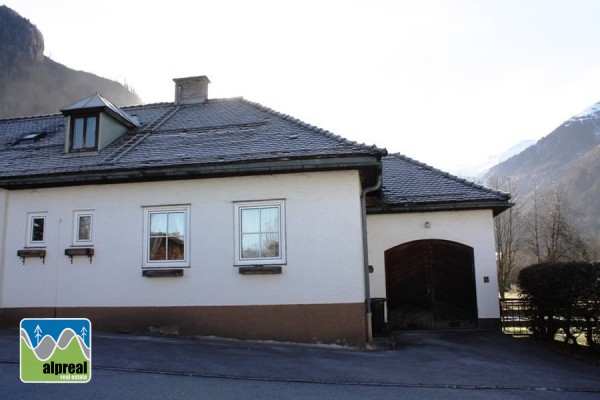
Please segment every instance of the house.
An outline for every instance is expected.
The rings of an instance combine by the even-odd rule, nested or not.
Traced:
[[[469,183],[400,155],[388,155],[385,149],[353,142],[241,98],[208,99],[208,77],[175,78],[175,102],[118,107],[97,93],[52,115],[0,120],[0,327],[16,327],[22,318],[87,317],[96,330],[211,335],[240,338],[363,345],[372,338],[372,306],[381,314],[381,298],[387,298],[385,317],[393,329],[479,326],[495,327],[499,318],[492,216],[510,207],[509,195]]]

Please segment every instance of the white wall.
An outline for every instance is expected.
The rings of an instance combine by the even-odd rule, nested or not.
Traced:
[[[0,300],[2,297],[2,285],[1,285],[4,267],[5,242],[4,238],[5,238],[6,227],[5,223],[7,214],[7,201],[8,193],[5,189],[0,189]]]
[[[126,184],[119,184],[9,191],[8,232],[5,238],[4,271],[1,281],[0,307],[109,306],[309,304],[314,303],[354,303],[364,301],[364,290],[361,240],[360,185],[357,171],[331,172]],[[240,275],[234,265],[234,201],[263,200],[285,198],[287,263],[281,275]],[[190,203],[190,268],[184,270],[184,276],[175,278],[142,278],[143,207]],[[72,244],[73,210],[94,210],[94,239],[95,255],[91,264],[86,257],[74,257],[72,265],[63,252]],[[24,266],[16,253],[26,244],[27,228],[26,213],[33,211],[47,211],[47,257],[44,265],[38,258],[27,258]]]
[[[494,230],[492,210],[477,210],[475,211],[460,211],[367,215],[369,255],[369,264],[374,267],[374,272],[370,276],[371,297],[386,297],[384,252],[388,249],[400,244],[416,240],[427,239],[439,239],[448,240],[464,244],[474,248],[475,275],[479,318],[499,318],[498,293],[498,287],[496,271]],[[430,222],[430,227],[425,229],[425,222]],[[489,277],[489,283],[484,283],[484,277]]]
[[[105,113],[100,113],[99,127],[98,150],[100,150],[104,148],[119,137],[125,133],[128,129],[122,124],[110,116]]]

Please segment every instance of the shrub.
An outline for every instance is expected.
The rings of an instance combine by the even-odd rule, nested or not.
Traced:
[[[545,263],[532,265],[521,270],[518,277],[518,281],[522,295],[530,304],[529,312],[534,336],[546,340],[554,340],[556,334],[562,330],[568,343],[576,345],[578,336],[583,335],[590,347],[600,351],[600,263],[583,263],[570,262],[566,263]]]

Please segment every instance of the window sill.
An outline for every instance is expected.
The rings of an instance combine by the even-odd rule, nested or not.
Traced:
[[[239,267],[238,270],[239,274],[246,275],[278,274],[282,274],[282,266],[269,266],[259,265],[257,266],[247,266]]]
[[[67,158],[83,156],[94,156],[99,154],[99,151],[95,149],[91,150],[74,150],[76,151],[70,150],[63,154],[63,158]]]
[[[94,255],[94,248],[92,247],[74,247],[65,249],[64,254],[70,258],[71,264],[73,263],[73,257],[76,256],[87,256],[89,259],[90,263],[92,263],[92,259]]]
[[[176,269],[168,268],[170,269],[163,268],[165,269],[146,269],[142,270],[142,276],[150,278],[159,277],[179,277],[183,276],[183,269]]]
[[[39,257],[42,261],[43,264],[45,264],[46,250],[45,248],[30,248],[28,249],[22,249],[17,251],[17,256],[21,258],[23,264],[25,264],[25,259],[29,257]]]

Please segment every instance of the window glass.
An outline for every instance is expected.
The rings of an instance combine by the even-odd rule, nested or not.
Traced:
[[[261,249],[260,238],[260,234],[242,234],[241,240],[242,242],[241,249],[242,247],[242,258],[258,258],[261,256],[260,247]]]
[[[275,207],[264,208],[260,209],[261,232],[279,232],[279,209]]]
[[[71,150],[92,150],[96,148],[96,138],[97,116],[88,116],[86,117],[79,117],[73,118],[72,127]]]
[[[96,145],[96,117],[94,116],[92,117],[88,117],[86,122],[85,141],[85,147],[88,148],[94,148]]]
[[[79,149],[83,147],[84,137],[84,132],[85,118],[76,118],[74,121],[73,128],[72,149]]]
[[[241,264],[249,264],[280,263],[285,262],[285,256],[283,252],[284,247],[282,243],[284,237],[283,232],[283,201],[271,201],[273,202],[249,203],[240,203],[236,204],[237,213],[236,228],[237,232],[236,237],[236,263]]]
[[[250,209],[241,209],[241,219],[242,233],[255,233],[260,232],[260,208]]]
[[[175,267],[187,260],[187,217],[188,207],[177,210],[147,210],[147,230],[148,234],[147,239],[147,263],[153,264],[162,263],[168,267],[170,262]]]
[[[175,213],[168,213],[168,232],[169,236],[180,236],[183,234],[185,217],[183,212],[179,212]]]
[[[150,213],[151,228],[150,235],[153,236],[165,236],[167,231],[167,213]]]
[[[92,215],[80,215],[78,219],[77,241],[91,241],[91,233]]]
[[[44,242],[45,217],[32,217],[31,222],[31,237],[30,242]]]

